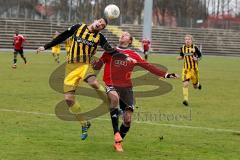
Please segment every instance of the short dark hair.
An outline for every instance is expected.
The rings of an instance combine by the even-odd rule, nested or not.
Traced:
[[[106,23],[107,26],[108,24],[108,19],[104,17],[103,18]]]

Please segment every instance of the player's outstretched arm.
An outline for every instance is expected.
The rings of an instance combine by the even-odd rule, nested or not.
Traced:
[[[179,75],[178,75],[174,73],[169,73],[164,70],[157,67],[153,65],[142,59],[138,59],[138,63],[137,64],[143,68],[151,72],[151,73],[161,77],[168,78],[172,78],[176,79],[174,78],[179,78]]]
[[[100,59],[96,60],[94,60],[91,62],[94,70],[101,70],[101,69],[104,64],[104,62]]]
[[[107,53],[111,55],[118,56],[120,58],[125,58],[127,61],[127,58],[128,56],[122,53],[115,48],[111,46],[109,42],[107,40],[103,35],[103,34],[100,33],[100,45],[105,51]]]
[[[100,58],[98,59],[93,59],[91,63],[94,70],[101,70],[102,66],[103,68],[104,63],[106,63],[111,60],[111,56],[105,52],[104,52]]]
[[[61,43],[74,34],[77,29],[82,25],[80,24],[76,24],[74,25],[67,30],[60,34],[50,42],[46,44],[45,45],[40,47],[37,49],[37,53],[48,49],[56,45]]]

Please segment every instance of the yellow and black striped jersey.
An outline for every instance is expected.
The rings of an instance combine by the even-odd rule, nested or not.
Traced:
[[[193,45],[189,47],[184,45],[181,47],[180,56],[182,56],[184,59],[184,64],[183,68],[186,69],[198,69],[198,62],[193,59],[195,57],[197,58],[201,58],[202,55],[197,46]]]
[[[93,54],[94,55],[96,53],[97,47],[101,40],[100,38],[103,38],[103,35],[100,33],[93,33],[89,32],[89,31],[86,24],[81,24],[81,26],[76,31],[73,36],[73,42],[72,42],[69,54],[67,56],[68,63],[73,63],[77,62],[90,63],[90,60]]]
[[[64,41],[68,38],[72,36],[73,40],[71,44],[70,52],[68,53],[67,58],[68,63],[80,63],[78,62],[86,63],[90,63],[91,56],[95,54],[97,49],[98,44],[99,45],[110,54],[115,54],[116,50],[110,46],[105,37],[99,32],[90,32],[86,24],[75,24],[62,33],[54,39],[49,43],[45,44],[44,47],[46,49],[51,48],[51,47]]]
[[[71,47],[71,46],[73,39],[74,38],[70,37],[65,41],[65,45],[66,49],[67,47]]]

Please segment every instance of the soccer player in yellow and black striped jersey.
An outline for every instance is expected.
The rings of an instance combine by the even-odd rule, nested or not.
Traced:
[[[198,62],[202,56],[201,52],[200,51],[197,46],[193,44],[193,37],[190,35],[186,35],[184,39],[185,40],[185,44],[181,47],[180,52],[180,56],[177,57],[178,60],[184,60],[184,63],[182,72],[183,90],[183,96],[184,98],[183,103],[186,107],[187,106],[189,105],[188,96],[188,90],[189,82],[191,79],[194,88],[197,89],[201,89],[202,87],[200,83],[199,82],[199,75]]]
[[[106,51],[110,54],[117,54],[117,51],[113,48],[110,45],[106,39],[100,31],[104,29],[108,23],[106,18],[101,18],[96,20],[90,25],[83,24],[76,24],[72,26],[58,36],[50,42],[41,47],[37,48],[37,52],[46,50],[64,41],[69,37],[73,37],[73,41],[72,41],[69,53],[67,55],[67,63],[66,67],[65,72],[64,86],[65,100],[68,105],[71,112],[76,113],[80,113],[80,107],[79,103],[75,101],[75,91],[80,82],[83,81],[87,82],[90,86],[94,88],[100,97],[106,97],[105,88],[99,84],[93,71],[92,67],[90,63],[92,57],[96,52],[98,44]],[[82,127],[82,134],[81,136],[82,140],[87,139],[87,131],[90,126],[90,122],[80,120]],[[124,54],[118,54],[126,58],[127,58]]]

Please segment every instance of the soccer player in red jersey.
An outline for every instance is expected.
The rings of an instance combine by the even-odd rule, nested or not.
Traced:
[[[134,51],[128,48],[131,43],[132,43],[132,39],[131,35],[127,32],[123,32],[119,39],[119,46],[116,48],[119,52],[127,55],[131,61],[125,61],[119,57],[109,56],[105,51],[99,60],[93,62],[93,68],[99,71],[104,64],[105,64],[104,70],[104,74],[103,79],[106,85],[106,92],[109,98],[110,102],[110,112],[114,134],[114,147],[116,151],[121,152],[123,151],[121,142],[126,135],[129,130],[131,123],[131,118],[133,113],[134,107],[134,99],[132,87],[131,75],[133,70],[135,66],[139,66],[145,69],[158,76],[168,78],[178,78],[179,76],[173,73],[170,74],[163,70],[154,66],[143,59],[142,59],[140,55]],[[118,121],[119,113],[118,104],[123,112],[123,121],[119,130]]]
[[[17,59],[17,55],[20,54],[21,58],[23,59],[25,64],[27,63],[26,57],[24,56],[23,49],[23,45],[26,40],[23,35],[19,34],[19,31],[17,30],[15,30],[15,34],[13,38],[14,54],[14,58],[12,68],[16,68]]]
[[[148,58],[148,52],[150,48],[150,44],[151,44],[150,40],[149,40],[146,38],[145,37],[142,41],[143,51],[145,60],[149,59]]]

